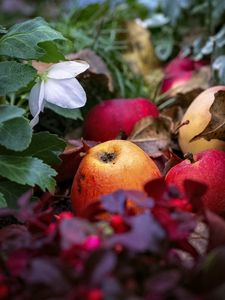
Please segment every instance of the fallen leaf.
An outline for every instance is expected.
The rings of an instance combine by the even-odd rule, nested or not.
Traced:
[[[208,124],[204,130],[199,134],[193,137],[190,141],[190,142],[203,138],[209,141],[212,139],[218,139],[224,141],[225,141],[225,117],[224,119],[225,113],[225,91],[219,91],[214,95],[215,97],[213,103],[210,108],[211,118],[210,122]]]
[[[162,95],[156,100],[158,108],[161,110],[163,114],[171,116],[171,109],[173,114],[177,106],[176,111],[179,111],[179,116],[175,118],[176,122],[181,121],[182,117],[187,109],[191,103],[201,92],[209,87],[210,77],[211,79],[211,74],[210,70],[208,66],[204,66],[194,73],[191,79],[184,84],[176,87],[170,90]]]
[[[56,179],[58,183],[61,182],[68,180],[73,179],[74,176],[78,168],[83,156],[82,154],[87,153],[88,149],[96,145],[96,142],[80,140],[67,140],[68,144],[66,148],[62,154],[60,155],[60,159],[62,160],[61,164],[58,166],[56,166],[56,170],[58,173]]]
[[[104,61],[93,51],[89,49],[84,49],[76,53],[72,53],[67,55],[66,58],[71,60],[75,60],[80,59],[87,61],[89,63],[90,67],[85,73],[80,75],[81,78],[85,77],[85,80],[89,79],[91,81],[95,80],[95,84],[98,84],[102,86],[106,86],[109,91],[112,92],[113,90],[113,82],[111,74],[106,65]]]
[[[185,97],[187,97],[191,98],[192,93],[194,96],[199,93],[199,90],[202,90],[200,91],[207,89],[209,86],[210,81],[211,77],[211,71],[209,66],[203,66],[197,71],[195,73],[194,71],[191,79],[187,80],[185,84],[178,86],[168,91],[170,92],[166,93],[173,96],[180,93],[181,94],[190,94]],[[182,95],[178,95],[178,97],[180,96]]]
[[[171,136],[173,129],[173,123],[171,119],[162,115],[156,118],[152,117],[146,117],[137,122],[132,132],[128,138],[131,141],[136,144],[140,147],[148,154],[154,157],[160,156],[164,150],[171,148],[172,144]]]

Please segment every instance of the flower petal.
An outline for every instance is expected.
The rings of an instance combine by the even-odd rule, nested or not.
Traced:
[[[39,113],[43,110],[44,106],[44,91],[45,89],[44,84],[45,86],[44,81],[41,81],[41,83],[39,82],[35,84],[31,90],[29,97],[29,108],[32,115],[34,117],[30,122],[31,127],[33,127],[38,123],[39,119]]]
[[[89,64],[87,62],[83,61],[65,61],[67,62],[63,62],[52,65],[48,70],[48,78],[55,79],[67,79],[75,77],[81,73],[82,73],[88,69],[89,68]]]
[[[72,79],[55,80],[57,79],[48,79],[46,83],[45,84],[45,92],[44,99],[49,102],[61,107],[65,108],[69,108],[71,109],[81,107],[85,105],[86,101],[86,94],[84,90],[80,84],[75,78],[70,78]]]

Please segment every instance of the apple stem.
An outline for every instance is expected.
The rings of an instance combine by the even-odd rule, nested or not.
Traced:
[[[196,162],[195,161],[192,153],[190,152],[184,154],[184,158],[187,159],[192,163]]]
[[[189,120],[185,120],[185,121],[181,123],[174,129],[174,133],[177,134],[179,129],[185,125],[187,125],[191,122]]]

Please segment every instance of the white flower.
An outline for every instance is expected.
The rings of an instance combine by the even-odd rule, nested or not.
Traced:
[[[46,101],[54,104],[61,107],[66,108],[72,109],[81,107],[85,105],[86,101],[86,94],[84,90],[78,81],[75,77],[89,68],[89,66],[86,62],[82,61],[67,61],[51,65],[48,69],[41,74],[39,80],[33,87],[30,93],[29,98],[29,105],[30,111],[33,117],[30,123],[32,127],[38,123],[39,119],[39,115],[42,110],[43,112],[44,106]]]

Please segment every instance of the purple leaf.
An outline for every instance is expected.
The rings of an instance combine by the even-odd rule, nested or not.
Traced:
[[[122,234],[116,234],[110,238],[106,243],[107,246],[111,247],[117,244],[120,244],[132,251],[136,251],[139,252],[148,250],[154,252],[160,252],[161,248],[161,244],[165,236],[165,232],[159,224],[154,218],[151,214],[141,214],[124,220],[128,223],[127,224],[131,226],[131,230]]]

